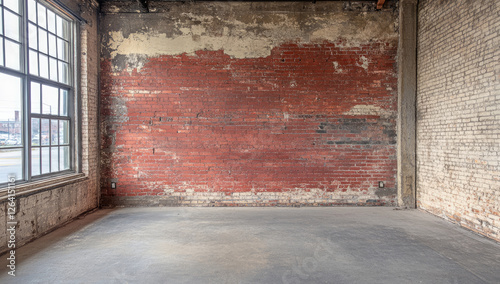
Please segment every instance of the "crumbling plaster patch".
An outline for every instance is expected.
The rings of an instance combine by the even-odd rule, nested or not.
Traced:
[[[109,14],[104,17],[105,36],[103,46],[104,50],[103,54],[113,60],[118,56],[126,56],[128,67],[141,68],[140,62],[146,57],[154,57],[164,55],[174,56],[183,54],[194,55],[197,50],[223,51],[234,59],[268,57],[273,48],[287,42],[309,43],[336,42],[345,47],[357,46],[374,40],[397,41],[396,29],[397,20],[392,12],[350,12],[335,10],[330,13],[322,11],[318,12],[308,10],[303,12],[278,10],[273,12],[273,5],[267,11],[252,11],[249,3],[240,3],[228,5],[224,3],[199,3],[195,5],[183,8],[178,6],[176,10],[169,13],[139,14]],[[125,29],[113,23],[125,20],[129,23]],[[115,69],[122,69],[123,64],[115,64]]]

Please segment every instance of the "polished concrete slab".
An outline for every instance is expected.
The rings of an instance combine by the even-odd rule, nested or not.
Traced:
[[[413,210],[396,210],[384,207],[357,208],[349,207],[329,208],[127,208],[100,210],[74,222],[16,250],[16,277],[9,276],[5,264],[0,269],[0,283],[380,283],[500,283],[500,245],[494,242],[424,212]],[[7,264],[6,255],[2,255],[3,262]]]

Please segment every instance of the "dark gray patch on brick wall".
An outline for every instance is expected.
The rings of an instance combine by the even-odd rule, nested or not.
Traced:
[[[341,129],[345,130],[349,130],[352,133],[362,133],[360,132],[367,130],[366,119],[342,119],[340,120],[341,124]]]
[[[112,97],[111,100],[111,105],[114,115],[110,116],[110,122],[114,122],[111,124],[114,125],[114,123],[123,123],[128,121],[129,119],[128,114],[128,110],[125,99],[120,98],[116,97]]]
[[[360,133],[363,131],[367,130],[367,124],[366,119],[338,119],[336,123],[321,122],[316,131],[318,133],[326,133],[330,132],[327,130],[333,130],[331,131],[340,130],[347,130],[351,133]]]
[[[141,68],[144,64],[147,59],[147,56],[139,54],[133,55],[134,56],[118,54],[112,59],[112,63],[114,70],[118,70],[120,71],[125,69],[128,68],[134,69],[135,68]]]
[[[389,139],[389,144],[396,144],[397,142],[397,133],[395,129],[394,130],[392,126],[390,127],[385,127],[385,130],[384,128],[383,132]]]
[[[343,141],[328,141],[327,144],[344,145],[371,145],[382,144],[382,142],[381,141],[377,141],[365,140],[359,141],[345,140]]]
[[[164,196],[103,196],[101,201],[104,207],[114,207],[118,206],[135,207],[160,207],[164,206],[168,207],[179,206],[180,204],[180,197]]]
[[[395,196],[397,193],[397,189],[395,188],[381,188],[376,190],[375,189],[375,194],[380,198],[390,196]]]

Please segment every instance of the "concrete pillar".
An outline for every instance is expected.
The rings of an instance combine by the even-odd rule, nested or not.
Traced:
[[[398,206],[403,207],[412,208],[416,207],[416,118],[416,50],[417,28],[417,0],[401,0],[399,6],[399,33],[398,60],[398,116],[397,129],[398,133],[397,150],[398,155],[397,159],[398,163],[397,177],[398,189]]]

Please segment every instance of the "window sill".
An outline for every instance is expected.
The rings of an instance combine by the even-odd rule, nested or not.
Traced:
[[[15,195],[10,195],[15,197],[16,199],[52,189],[84,181],[89,179],[85,174],[81,173],[72,173],[54,177],[47,178],[42,180],[25,183],[13,186],[0,188],[0,202],[6,201],[9,196],[8,193],[8,188],[15,189]]]

